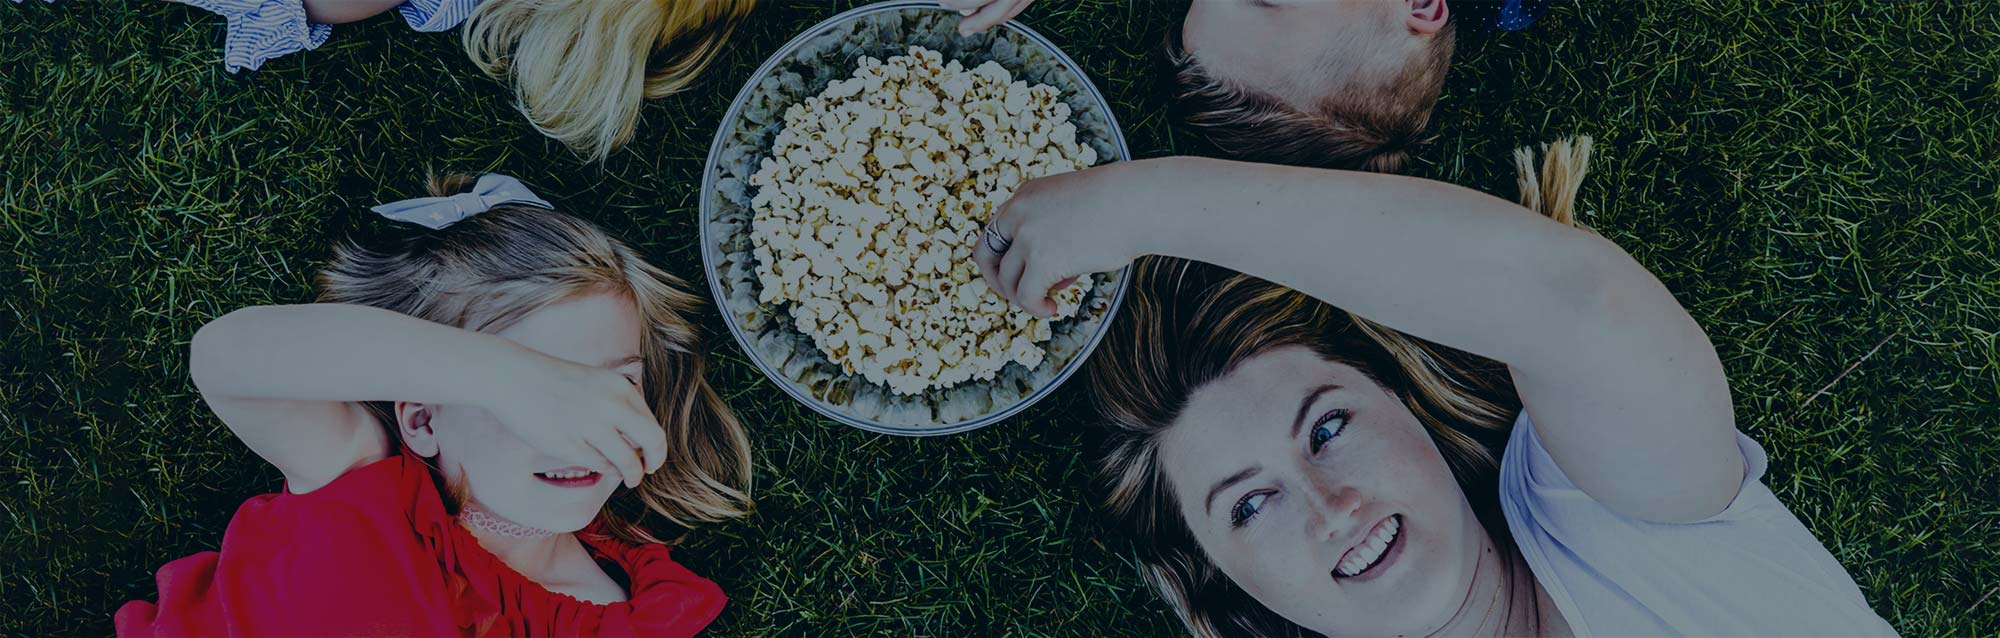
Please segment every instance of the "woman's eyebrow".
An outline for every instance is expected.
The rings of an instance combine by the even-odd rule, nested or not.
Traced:
[[[1207,496],[1204,505],[1205,513],[1212,513],[1212,504],[1218,494],[1230,487],[1250,478],[1261,471],[1261,466],[1252,466],[1225,478],[1212,487]]]
[[[631,355],[625,357],[608,360],[599,367],[606,368],[617,368],[637,362],[644,361],[640,355]]]

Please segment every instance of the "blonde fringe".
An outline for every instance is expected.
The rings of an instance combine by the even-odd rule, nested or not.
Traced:
[[[645,99],[667,96],[686,88],[715,59],[733,28],[756,5],[756,0],[486,0],[469,16],[462,40],[471,61],[491,77],[511,76],[519,109],[541,133],[563,142],[590,160],[601,160],[631,139]],[[654,56],[671,48],[672,52],[653,69]]]
[[[1594,140],[1589,135],[1572,138],[1564,138],[1542,145],[1543,158],[1539,171],[1535,167],[1533,147],[1520,147],[1513,152],[1521,205],[1563,224],[1588,229],[1576,219],[1574,207],[1577,194],[1587,173],[1594,148]]]

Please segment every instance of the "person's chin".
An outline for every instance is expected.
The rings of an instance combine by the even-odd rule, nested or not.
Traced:
[[[597,510],[592,509],[588,511],[574,511],[552,512],[540,522],[532,525],[536,527],[557,533],[574,533],[588,527],[595,517]]]
[[[579,531],[589,526],[595,519],[602,509],[606,498],[590,499],[573,497],[562,499],[541,499],[532,505],[538,510],[532,517],[533,521],[518,521],[522,524],[557,533],[570,533]]]

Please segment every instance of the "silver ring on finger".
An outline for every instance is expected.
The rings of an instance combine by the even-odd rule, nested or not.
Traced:
[[[982,233],[984,242],[987,248],[996,254],[1003,254],[1007,252],[1011,246],[1011,240],[989,225],[985,227]]]

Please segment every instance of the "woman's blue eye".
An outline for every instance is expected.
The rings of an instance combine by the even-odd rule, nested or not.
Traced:
[[[1322,416],[1315,424],[1310,434],[1310,451],[1314,454],[1318,454],[1323,446],[1329,441],[1339,435],[1347,423],[1349,414],[1346,410],[1333,410]]]
[[[1232,507],[1230,521],[1232,527],[1241,527],[1258,513],[1264,500],[1268,498],[1269,494],[1260,492],[1247,495],[1241,499]]]

